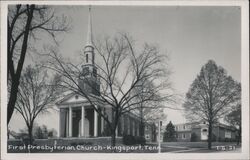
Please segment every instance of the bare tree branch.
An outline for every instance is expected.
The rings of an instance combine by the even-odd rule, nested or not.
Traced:
[[[186,95],[186,100],[183,106],[185,110],[187,118],[191,119],[202,120],[207,121],[209,130],[208,141],[208,148],[211,149],[212,129],[213,125],[218,122],[221,118],[229,113],[236,104],[240,103],[241,99],[241,86],[239,82],[234,81],[231,77],[227,75],[225,70],[221,67],[217,66],[214,61],[210,60],[209,59],[208,63],[203,66],[199,74],[192,84],[191,87]]]
[[[8,84],[9,90],[8,88],[9,93],[7,122],[8,124],[13,113],[17,97],[19,82],[23,68],[24,63],[26,55],[30,47],[32,39],[36,39],[36,35],[43,34],[41,31],[46,31],[53,39],[56,44],[58,44],[56,38],[57,33],[64,32],[68,31],[69,27],[68,21],[66,17],[59,18],[55,16],[53,8],[47,6],[33,5],[23,5],[20,4],[16,5],[9,5],[8,12],[8,38],[7,42],[8,47],[7,52],[8,50]]]
[[[46,59],[47,62],[45,66],[61,75],[62,79],[61,87],[62,86],[86,98],[97,113],[105,119],[112,133],[112,140],[115,136],[115,131],[120,120],[121,116],[129,112],[139,115],[138,110],[142,107],[146,110],[150,109],[154,110],[166,108],[173,108],[168,106],[169,103],[175,102],[175,95],[172,90],[169,80],[170,72],[168,66],[165,66],[167,60],[165,56],[161,55],[155,46],[146,44],[143,48],[141,52],[135,50],[135,45],[127,34],[120,34],[112,39],[106,38],[98,44],[95,45],[95,49],[99,59],[100,63],[93,65],[98,71],[94,77],[90,78],[92,76],[88,73],[83,73],[83,70],[79,66],[67,61],[63,60],[63,58],[59,57],[57,51],[49,49],[48,59]],[[110,120],[105,113],[101,112],[97,107],[100,103],[111,107],[112,116]],[[94,92],[87,92],[82,83],[91,89]],[[92,84],[94,78],[96,84],[100,85],[99,88]]]

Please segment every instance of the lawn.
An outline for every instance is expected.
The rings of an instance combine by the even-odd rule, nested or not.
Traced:
[[[164,142],[160,145],[162,145],[162,147],[169,147],[167,146],[171,147],[173,146],[187,148],[207,148],[208,144],[207,142]],[[213,141],[212,146],[221,146],[236,145],[236,142],[214,142]]]

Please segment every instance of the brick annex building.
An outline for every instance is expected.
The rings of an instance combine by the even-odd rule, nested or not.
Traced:
[[[197,123],[192,123],[176,124],[175,127],[177,141],[207,141],[208,137],[208,125],[204,122],[195,122]],[[237,133],[235,129],[232,129],[232,127],[219,123],[218,123],[214,125],[213,130],[212,129],[213,136],[212,140],[215,141],[235,141],[236,139]]]
[[[105,137],[109,136],[109,130],[106,123],[103,118],[93,108],[87,100],[87,99],[81,96],[74,93],[69,93],[71,94],[66,95],[63,99],[56,103],[56,104],[59,109],[59,132],[58,134],[60,138],[66,138],[77,137],[81,138],[96,137]],[[81,86],[83,90],[87,91],[92,94],[96,96],[100,96],[100,82],[97,75],[98,71],[95,62],[95,56],[94,47],[92,39],[92,30],[91,13],[89,8],[89,15],[88,26],[87,39],[86,44],[84,48],[84,54],[85,60],[82,66],[82,70],[83,80],[79,81],[79,86]],[[128,114],[122,115],[121,120],[119,122],[116,134],[119,138],[124,135],[128,135],[139,136],[139,132],[140,118],[134,113],[130,113]],[[110,105],[104,104],[99,104],[96,108],[110,119],[112,114],[112,109]],[[153,136],[153,129],[152,125],[146,124],[147,129],[145,132],[146,136],[145,136],[148,141],[151,141]],[[95,87],[95,89],[92,88]]]

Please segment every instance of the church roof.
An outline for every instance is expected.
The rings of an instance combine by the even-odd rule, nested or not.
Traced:
[[[88,104],[86,103],[90,104],[90,102],[86,99],[87,98],[83,96],[73,92],[70,93],[66,95],[60,100],[55,104],[58,106],[58,107],[68,105],[83,104]],[[92,102],[95,104],[101,105],[102,106],[109,107],[106,103],[106,105],[100,101],[98,101],[98,97],[94,95],[91,95],[90,99],[92,99]]]
[[[61,98],[57,103],[56,101],[56,105],[60,105],[61,104],[65,101],[67,100],[75,94],[73,92],[69,92]]]

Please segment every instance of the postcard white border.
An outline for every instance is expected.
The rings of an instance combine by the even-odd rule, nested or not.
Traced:
[[[56,159],[60,160],[67,159],[100,159],[104,160],[117,159],[148,159],[152,160],[161,159],[249,159],[249,16],[249,8],[247,0],[237,0],[231,1],[227,0],[215,1],[205,1],[193,0],[189,1],[184,1],[7,1],[1,2],[1,159],[9,159],[7,160],[16,159],[22,160],[35,159]],[[7,53],[7,14],[7,5],[10,4],[18,4],[37,4],[60,5],[99,5],[128,6],[132,5],[137,6],[174,6],[178,5],[183,6],[241,6],[241,72],[242,94],[242,153],[168,153],[141,153],[139,154],[135,153],[120,153],[116,154],[104,153],[60,153],[62,154],[54,153],[34,153],[30,154],[26,153],[7,153],[7,115],[7,93],[7,55],[4,53]]]

